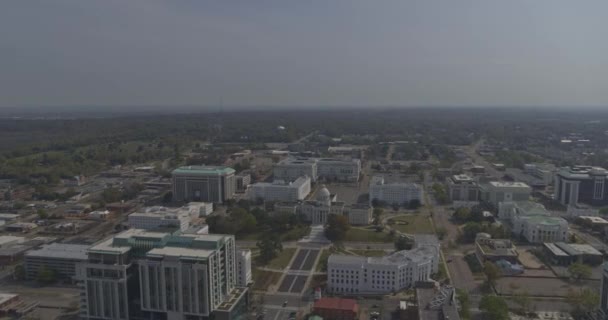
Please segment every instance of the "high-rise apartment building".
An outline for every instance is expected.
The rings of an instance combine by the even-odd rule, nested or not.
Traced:
[[[137,229],[131,229],[90,247],[87,252],[88,260],[78,265],[78,275],[83,291],[81,298],[81,319],[168,319],[199,320],[208,319],[212,316],[216,319],[244,319],[247,305],[247,288],[237,287],[237,276],[236,253],[234,237],[226,235],[173,235],[169,233],[153,232]]]

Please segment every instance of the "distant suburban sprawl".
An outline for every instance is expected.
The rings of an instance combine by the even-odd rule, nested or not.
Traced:
[[[246,111],[136,117],[49,119],[0,118],[0,319],[24,319],[293,320],[297,319],[360,320],[557,319],[608,320],[608,228],[608,112],[582,112],[455,108],[413,108],[341,111]]]

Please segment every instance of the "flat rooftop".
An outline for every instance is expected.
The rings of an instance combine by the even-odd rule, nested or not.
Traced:
[[[16,297],[18,297],[18,294],[6,293],[4,293],[0,292],[0,305],[1,305]]]
[[[5,236],[0,236],[0,247],[4,246],[3,245],[15,243],[21,243],[25,241],[25,238],[23,237],[13,236],[7,235]]]
[[[558,247],[553,243],[545,243],[543,244],[553,255],[561,257],[565,257],[569,256],[569,255]]]
[[[489,184],[495,187],[499,187],[518,188],[529,188],[529,187],[526,183],[520,182],[514,182],[506,181],[508,182],[502,181],[493,181],[489,182]]]
[[[176,257],[181,258],[202,259],[206,259],[216,251],[211,250],[199,249],[184,248],[178,247],[165,247],[161,248],[156,248],[151,250],[147,252],[146,257]]]
[[[57,259],[64,259],[81,260],[83,261],[87,259],[86,253],[89,246],[87,245],[69,244],[54,243],[45,245],[41,248],[37,250],[33,250],[26,252],[25,256],[28,257],[50,258]]]
[[[221,166],[184,166],[176,169],[172,172],[173,174],[186,175],[219,175],[234,174],[235,170],[229,167]]]

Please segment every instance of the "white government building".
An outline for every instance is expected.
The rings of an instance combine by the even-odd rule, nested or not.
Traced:
[[[276,180],[272,183],[260,182],[250,185],[247,190],[248,198],[253,201],[261,199],[265,201],[281,201],[292,202],[304,200],[311,190],[311,178],[307,176],[301,176],[291,182],[280,180]]]
[[[529,200],[532,190],[526,183],[520,182],[491,181],[491,182],[480,184],[480,200],[491,203],[496,206],[498,206],[500,202],[521,201],[525,201]]]
[[[323,185],[317,192],[315,200],[308,200],[296,202],[277,202],[274,206],[274,211],[280,213],[297,214],[301,214],[305,221],[309,222],[313,225],[323,225],[327,223],[330,214],[341,215],[347,215],[350,225],[368,225],[372,219],[372,207],[366,204],[359,204],[345,205],[345,203],[337,201],[336,195],[332,195],[327,188]]]
[[[431,279],[431,275],[438,272],[439,250],[436,246],[424,245],[411,250],[399,251],[383,257],[363,257],[331,254],[328,260],[328,291],[337,294],[386,294],[413,287],[417,281],[427,281]]]
[[[507,221],[512,225],[512,234],[523,236],[529,243],[558,242],[568,242],[568,223],[564,218],[551,216],[550,212],[547,211],[543,205],[529,201],[523,201],[519,202],[513,201],[508,202],[503,202],[499,203],[499,218]]]
[[[133,213],[128,216],[128,224],[130,228],[150,230],[162,228],[179,228],[180,231],[186,231],[190,226],[191,219],[201,216],[205,216],[213,210],[212,203],[194,202],[179,208],[170,208],[161,206],[147,207],[141,212],[137,212]]]
[[[373,176],[370,182],[369,193],[370,204],[375,200],[391,205],[407,205],[410,201],[415,200],[422,202],[422,189],[418,184],[412,183],[385,183],[384,176]]]
[[[302,176],[307,176],[311,178],[312,182],[322,179],[333,181],[358,182],[361,171],[361,163],[359,159],[314,158],[288,158],[274,165],[273,170],[273,177],[277,180],[292,181]]]
[[[328,218],[330,214],[342,215],[344,211],[345,203],[336,201],[336,197],[331,195],[328,189],[323,185],[321,189],[317,193],[316,200],[308,200],[303,202],[299,207],[300,212],[304,217],[305,220],[310,222],[314,225],[325,224],[328,222]]]

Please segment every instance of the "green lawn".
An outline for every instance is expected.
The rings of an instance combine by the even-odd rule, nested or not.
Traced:
[[[276,269],[283,269],[287,267],[290,261],[296,250],[296,248],[284,248],[278,255],[278,256],[273,259],[265,265],[266,267]]]
[[[253,290],[266,290],[272,285],[276,284],[279,280],[282,274],[283,273],[277,272],[267,271],[254,268],[252,277],[253,277],[254,282],[253,286]]]
[[[379,257],[387,255],[387,253],[383,250],[349,250],[352,252],[360,256],[369,257]]]
[[[377,232],[374,230],[355,228],[350,228],[347,232],[344,241],[363,242],[392,242],[388,234],[384,232]]]
[[[310,233],[310,226],[297,226],[292,229],[288,231],[281,234],[281,241],[295,241],[300,239]],[[236,240],[247,240],[252,241],[259,240],[263,234],[272,231],[261,231],[245,234],[240,234],[236,236]]]
[[[296,227],[281,235],[281,240],[284,241],[296,241],[302,238],[310,233],[310,226],[296,226]]]
[[[316,267],[316,272],[326,272],[327,270],[327,262],[328,258],[333,252],[328,249],[325,249],[321,251],[319,261]]]
[[[389,224],[390,222],[392,228],[404,233],[414,234],[419,233],[434,233],[434,231],[429,216],[417,214],[418,215],[412,215],[402,216],[395,218],[389,219]]]

